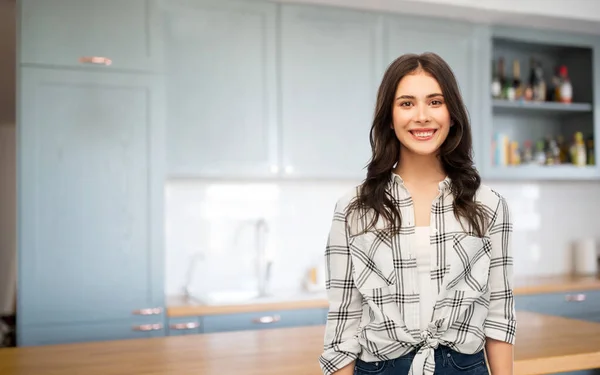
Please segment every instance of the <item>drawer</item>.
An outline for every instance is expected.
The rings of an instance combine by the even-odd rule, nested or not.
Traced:
[[[600,321],[600,291],[575,291],[568,293],[557,293],[543,294],[519,296],[515,296],[515,306],[517,310],[521,310],[560,316],[571,318]]]
[[[201,317],[191,316],[189,317],[185,317],[169,318],[167,328],[167,336],[181,336],[188,335],[197,334],[201,333],[202,327]]]
[[[203,333],[209,333],[248,330],[255,330],[276,328],[321,325],[325,322],[327,309],[301,309],[297,310],[270,311],[250,313],[232,314],[208,316],[203,317]]]

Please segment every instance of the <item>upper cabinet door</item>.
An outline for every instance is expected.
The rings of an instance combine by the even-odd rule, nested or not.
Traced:
[[[20,63],[70,67],[101,67],[112,69],[155,72],[160,70],[162,56],[159,25],[155,0],[20,0],[19,4],[20,8]]]
[[[243,1],[170,0],[164,2],[166,64],[168,105],[168,167],[170,176],[235,177],[273,177],[278,172],[277,131],[276,5],[265,2]]]
[[[162,230],[163,170],[163,114],[162,85],[160,76],[25,67],[21,71],[19,138],[19,317],[19,327],[77,325],[99,323],[125,327],[122,337],[139,337],[147,332],[134,327],[142,322],[163,325],[162,314],[139,316],[138,310],[162,308],[164,304]]]
[[[282,147],[284,172],[293,177],[362,179],[366,173],[363,169],[371,156],[369,134],[373,116],[376,94],[382,71],[382,55],[379,17],[373,14],[343,9],[289,5],[282,5],[281,44]]]

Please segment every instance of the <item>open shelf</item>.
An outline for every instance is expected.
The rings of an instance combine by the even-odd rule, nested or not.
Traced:
[[[495,85],[495,97],[491,98],[489,137],[490,160],[482,178],[496,180],[521,180],[540,181],[593,180],[600,179],[600,171],[594,159],[591,164],[587,161],[599,154],[595,149],[597,141],[594,101],[596,95],[594,83],[594,45],[581,43],[559,45],[547,40],[540,42],[525,40],[519,35],[512,37],[498,36],[492,37],[492,58],[495,62],[504,61],[504,80],[500,79],[500,86]],[[559,98],[560,90],[555,89],[555,82],[560,84],[559,67],[565,67],[572,87],[572,103],[562,103]],[[581,153],[571,152],[571,147],[579,132],[582,136],[585,150]],[[515,85],[513,74],[517,67],[520,71],[520,86]],[[579,166],[577,162],[585,153],[585,165]],[[546,86],[538,85],[540,75]],[[490,89],[493,80],[490,75]],[[524,96],[519,98],[519,91]],[[503,76],[495,72],[496,76]]]
[[[592,104],[588,103],[569,103],[569,104],[554,102],[515,101],[501,100],[496,99],[491,102],[495,113],[510,113],[512,112],[517,113],[521,111],[523,112],[542,113],[553,115],[567,114],[576,112],[583,113],[591,112],[593,108]]]

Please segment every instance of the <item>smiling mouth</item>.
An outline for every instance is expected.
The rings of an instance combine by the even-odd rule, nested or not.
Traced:
[[[413,137],[415,139],[421,141],[426,141],[432,139],[437,130],[438,129],[416,129],[418,130],[413,130],[409,131]]]

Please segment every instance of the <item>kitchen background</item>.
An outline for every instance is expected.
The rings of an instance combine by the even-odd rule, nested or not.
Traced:
[[[308,12],[327,36],[314,48],[293,38],[301,34],[291,26],[282,33],[290,43],[298,42],[311,60],[291,49],[272,60],[270,47],[257,52],[253,47],[263,42],[267,45],[275,40],[258,41],[251,36],[227,31],[229,27],[252,28],[253,17],[208,18],[200,13],[175,12],[165,19],[166,36],[164,46],[169,79],[165,91],[169,110],[165,114],[168,124],[192,122],[194,118],[219,124],[203,133],[183,128],[167,133],[167,176],[162,187],[164,209],[155,211],[165,216],[160,229],[164,231],[164,251],[156,275],[162,275],[160,295],[177,296],[187,292],[216,301],[255,292],[258,281],[255,274],[256,257],[263,257],[270,266],[267,288],[278,296],[295,296],[310,278],[317,281],[311,292],[323,292],[323,254],[335,202],[347,190],[361,182],[361,168],[367,163],[370,113],[379,72],[358,71],[370,64],[346,44],[356,37],[361,48],[366,46],[362,26],[353,28],[352,17],[361,18],[359,9],[407,17],[413,14],[508,25],[551,28],[557,32],[573,32],[600,35],[600,2],[573,0],[568,8],[562,1],[472,1],[466,0],[364,1],[308,0],[295,3],[331,5],[354,9],[347,35],[341,41],[333,39],[338,33],[318,17],[319,10]],[[483,180],[506,197],[511,207],[514,223],[515,275],[520,276],[560,275],[571,273],[572,244],[589,239],[600,240],[600,222],[597,218],[600,181],[583,173],[584,178],[541,178],[531,173],[531,177],[507,178],[492,173]],[[0,313],[10,314],[15,312],[17,233],[16,195],[15,60],[15,1],[0,0],[0,225]],[[492,99],[481,99],[475,90],[468,94],[477,148],[478,166],[488,166],[492,135],[483,129],[488,115],[480,111]],[[336,101],[336,91],[313,75],[309,83],[295,73],[319,69],[318,62],[341,82],[346,78],[361,81],[346,88],[347,102]],[[308,136],[292,131],[274,136],[293,149],[282,152],[304,157],[305,165],[287,163],[286,156],[273,158],[283,147],[272,142],[272,124],[279,121],[314,130]],[[360,103],[365,109],[336,119],[330,109],[323,121],[348,121],[348,126],[363,129],[346,134],[340,123],[333,129],[311,125],[311,116],[319,116],[319,110],[325,110],[324,99],[341,114]],[[284,115],[273,114],[271,99],[256,99],[239,82],[277,91],[284,107],[295,100],[302,104]],[[283,89],[255,75],[257,60],[289,63],[282,73],[288,85]],[[180,54],[213,45],[210,38],[221,34],[220,42],[249,48],[213,49],[208,59],[200,53]],[[336,164],[324,162],[325,166],[312,177],[309,168],[321,159],[344,163],[345,170],[352,169],[354,173],[329,173]],[[467,79],[467,89],[473,88],[477,79],[468,66],[454,66],[459,77]],[[31,60],[22,66],[35,74],[40,58],[26,48],[24,54]],[[493,56],[474,49],[472,60],[490,67]],[[232,98],[211,109],[203,107],[204,98]],[[214,162],[215,168],[188,163],[192,150],[199,160]],[[233,71],[235,59],[244,59],[252,69]],[[244,13],[246,4],[261,3],[253,0],[228,2]],[[265,161],[265,174],[254,173],[254,160]],[[264,105],[271,108],[266,116],[251,107]],[[512,80],[512,60],[506,60],[505,71]],[[63,0],[54,2],[67,9],[76,3]],[[330,48],[334,51],[319,61],[318,54]],[[275,19],[267,20],[268,28],[280,27]],[[343,148],[346,136],[357,147]],[[233,153],[233,159],[218,158],[218,153]],[[529,79],[529,69],[522,68],[523,82]],[[130,2],[124,14],[143,2]],[[194,73],[211,69],[212,77]],[[420,40],[409,40],[408,45],[420,47]],[[332,144],[329,154],[321,152],[328,143]],[[318,32],[307,37],[317,44]],[[268,38],[281,39],[269,29]],[[53,1],[24,3],[39,6]],[[224,139],[232,139],[227,148],[222,145]],[[376,55],[374,65],[384,66]],[[311,115],[301,108],[315,108]],[[176,1],[181,7],[192,2]],[[333,21],[341,17],[333,10]],[[316,152],[312,142],[322,147]],[[492,67],[486,78],[492,80]],[[481,95],[491,96],[491,89]],[[196,166],[200,173],[190,173]],[[244,99],[237,102],[236,93]],[[58,60],[57,65],[70,65]],[[227,80],[218,75],[231,75]],[[28,313],[29,320],[37,313]],[[545,79],[550,84],[549,71]]]

